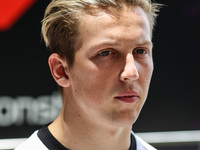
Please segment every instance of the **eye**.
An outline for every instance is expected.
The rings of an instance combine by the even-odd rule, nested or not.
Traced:
[[[136,58],[147,58],[145,57],[150,56],[149,50],[144,48],[138,48],[134,50],[133,51],[133,56]]]
[[[107,56],[113,54],[113,51],[109,50],[107,50],[105,51],[101,52],[97,55],[103,56]]]
[[[105,49],[100,51],[99,51],[96,56],[97,59],[102,60],[110,60],[114,58],[116,58],[114,57],[118,55],[116,55],[117,53],[115,50],[111,49]]]
[[[138,54],[142,55],[143,54],[147,54],[147,50],[140,48],[139,49],[135,49],[133,52],[133,54]]]

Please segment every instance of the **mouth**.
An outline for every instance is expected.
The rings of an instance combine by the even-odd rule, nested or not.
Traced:
[[[126,103],[134,103],[138,100],[139,96],[136,92],[127,92],[120,94],[114,98],[116,99]]]

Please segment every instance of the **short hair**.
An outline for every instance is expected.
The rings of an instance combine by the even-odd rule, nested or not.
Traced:
[[[50,53],[55,53],[59,54],[62,58],[66,60],[68,64],[68,68],[72,66],[74,62],[75,53],[79,46],[78,40],[79,36],[79,26],[82,13],[86,13],[91,15],[95,15],[94,10],[99,10],[96,12],[103,10],[109,10],[109,8],[121,9],[125,3],[127,6],[131,5],[135,6],[139,6],[143,9],[147,16],[150,24],[151,33],[151,37],[155,23],[156,18],[158,14],[161,4],[153,3],[149,0],[52,0],[48,6],[45,12],[44,18],[42,22],[42,34],[47,47],[50,51]],[[62,96],[63,94],[63,88],[59,85],[59,90]]]
[[[151,2],[150,0],[52,0],[46,9],[43,21],[42,22],[42,34],[45,42],[51,53],[57,53],[68,62],[69,67],[73,65],[75,52],[77,48],[77,40],[79,36],[78,33],[81,15],[84,12],[88,12],[92,8],[97,8],[105,10],[111,7],[118,9],[122,8],[122,4],[131,5],[135,5],[139,6],[144,10],[147,15],[150,25],[151,32],[152,34],[155,23],[156,18],[158,14],[161,4]]]

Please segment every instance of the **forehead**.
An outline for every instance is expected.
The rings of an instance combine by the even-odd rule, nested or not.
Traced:
[[[133,40],[135,41],[136,39],[142,42],[141,38],[142,39],[151,41],[150,35],[150,28],[149,21],[145,13],[141,7],[137,6],[125,6],[118,10],[114,8],[108,8],[110,9],[104,11],[100,10],[96,12],[92,15],[91,13],[84,13],[81,19],[79,29],[79,35],[81,43],[88,42],[90,38],[90,40],[94,40],[97,38],[104,40],[105,38],[116,39],[124,39]]]

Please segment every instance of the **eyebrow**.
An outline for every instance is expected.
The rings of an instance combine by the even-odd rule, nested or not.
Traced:
[[[88,49],[92,50],[102,46],[120,46],[121,45],[118,41],[112,40],[105,40],[103,41],[102,41],[96,44],[93,45]]]
[[[148,46],[152,51],[153,47],[153,42],[148,40],[145,40],[145,41],[138,44],[137,46],[141,47],[139,46],[143,47],[141,46]]]
[[[142,45],[149,45],[153,47],[153,43],[152,42],[147,40],[148,41],[144,41],[144,42],[137,44],[141,46]]]
[[[106,40],[102,41],[96,44],[93,45],[88,49],[92,50],[105,46],[121,46],[120,42],[116,40]],[[135,45],[140,46],[149,45],[152,49],[153,47],[153,43],[151,41],[147,40],[145,40],[145,41]]]

